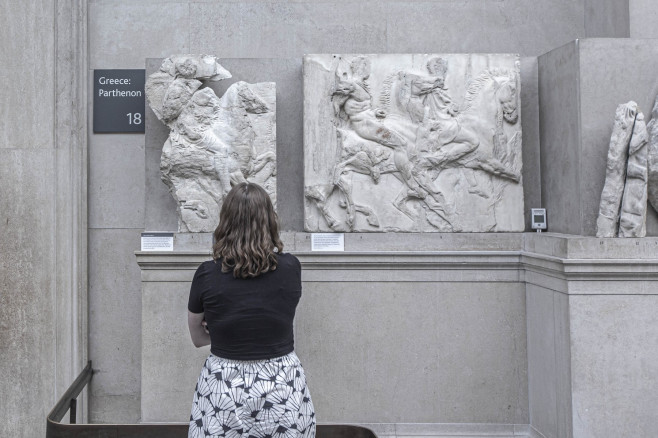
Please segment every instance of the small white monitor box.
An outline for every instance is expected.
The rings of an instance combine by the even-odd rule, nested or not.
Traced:
[[[542,208],[532,208],[531,211],[532,222],[531,223],[532,228],[540,232],[547,229],[546,209]]]

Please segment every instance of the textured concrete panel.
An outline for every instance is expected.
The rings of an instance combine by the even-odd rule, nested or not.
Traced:
[[[190,52],[214,53],[223,58],[267,58],[272,57],[289,58],[300,57],[306,53],[373,53],[386,51],[387,21],[384,17],[384,6],[376,2],[326,3],[253,2],[223,3],[191,3],[190,16],[195,18],[197,23],[190,31]]]
[[[557,382],[555,362],[555,335],[554,318],[553,291],[528,284],[526,288],[527,318],[528,360],[529,423],[548,438],[558,438],[557,429]]]
[[[2,395],[2,411],[0,415],[0,436],[22,437],[45,436],[45,417],[55,402],[55,381],[53,365],[56,361],[56,314],[52,311],[56,304],[55,293],[55,261],[53,257],[55,251],[53,213],[55,207],[54,172],[54,150],[34,150],[0,149],[0,179],[3,183],[0,199],[0,391]],[[20,390],[29,386],[29,391]]]
[[[92,422],[109,422],[128,423],[135,422],[140,418],[139,410],[131,411],[124,409],[115,411],[105,404],[102,400],[113,400],[113,406],[118,407],[121,399],[135,406],[132,400],[140,395],[141,333],[141,290],[140,271],[135,262],[134,251],[139,248],[140,229],[91,229],[89,235],[89,278],[94,280],[90,283],[89,294],[89,355],[92,359],[95,373],[90,385],[90,418]]]
[[[97,395],[89,398],[89,410],[90,414],[93,418],[93,423],[122,424],[132,424],[139,423],[140,419],[141,399],[140,394],[136,394],[124,393],[126,394],[108,395],[101,396]]]
[[[658,362],[655,355],[658,350],[658,295],[643,296],[570,297],[571,330],[572,336],[573,426],[575,438],[595,436],[654,436],[658,427],[655,402],[658,391]]]
[[[174,53],[184,53],[189,51],[189,6],[187,2],[131,2],[119,1],[93,2],[89,4],[89,67],[93,69],[116,68],[144,68],[144,60],[148,57],[164,57]]]
[[[609,140],[611,134],[617,105],[633,100],[638,103],[639,110],[648,118],[658,91],[658,83],[656,77],[658,70],[658,40],[604,39],[587,39],[580,41],[580,74],[579,78],[580,90],[581,145],[580,170],[583,235],[592,235],[596,234],[596,224],[599,202],[604,183]],[[647,236],[658,236],[658,213],[649,206],[646,224]]]
[[[494,285],[483,282],[478,284],[464,285],[444,284],[434,285],[438,293],[438,337],[439,369],[438,394],[440,419],[435,421],[450,423],[492,423],[525,424],[529,423],[528,404],[525,299],[524,284],[504,283]]]
[[[527,405],[525,367],[525,328],[523,291],[517,286],[506,284],[475,287],[471,284],[371,283],[341,283],[340,291],[330,283],[306,283],[296,323],[296,348],[305,365],[318,415],[325,421],[416,422],[482,422],[527,423]]]
[[[569,296],[559,293],[554,293],[553,298],[555,337],[555,374],[557,378],[556,392],[558,401],[557,406],[557,432],[556,437],[565,438],[571,438],[573,434],[572,401],[571,368],[572,370],[571,355],[570,321],[569,304]]]
[[[0,148],[54,148],[52,129],[55,120],[54,103],[55,84],[53,79],[54,75],[55,61],[54,35],[49,30],[53,25],[54,0],[41,0],[24,4],[13,2],[4,2],[0,16],[0,41],[5,41],[0,46],[0,57],[3,61],[3,72],[0,78],[0,120],[5,128],[0,130]],[[32,83],[39,88],[33,89]]]
[[[89,228],[142,228],[144,224],[145,193],[144,172],[144,136],[137,134],[94,134],[90,136],[88,157],[89,157],[88,195],[89,209]]]
[[[584,0],[585,37],[590,38],[628,38],[630,35],[629,16],[629,0]]]
[[[527,56],[537,56],[569,41],[584,35],[582,3],[557,0],[553,1],[531,2],[520,0],[513,0],[502,2],[477,1],[417,2],[392,2],[385,5],[386,19],[389,24],[387,31],[387,53],[431,53],[439,51],[451,52],[516,53]]]
[[[145,347],[142,351],[141,382],[141,422],[186,422],[189,418],[193,393],[197,379],[209,351],[209,346],[196,349],[190,339],[187,323],[187,302],[189,295],[189,288],[194,271],[189,271],[190,282],[144,283],[142,294],[142,342]]]
[[[657,8],[654,0],[629,0],[630,38],[658,38],[658,26],[655,25],[658,21],[658,8]]]
[[[579,64],[579,42],[575,41],[539,57],[539,104],[542,109],[540,113],[541,169],[541,193],[542,207],[547,208],[547,223],[550,231],[572,234],[580,234],[582,229],[580,221],[581,217],[580,180],[580,151],[581,147],[579,90],[578,86]]]

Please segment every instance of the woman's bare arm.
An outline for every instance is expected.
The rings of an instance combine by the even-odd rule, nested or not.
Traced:
[[[204,313],[193,313],[188,310],[188,326],[191,338],[193,343],[197,348],[211,344],[210,336],[205,326]]]

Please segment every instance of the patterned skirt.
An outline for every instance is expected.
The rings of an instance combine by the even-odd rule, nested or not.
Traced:
[[[266,360],[244,361],[224,359],[211,354],[207,359],[199,377],[195,391],[189,427],[188,438],[224,437],[229,438],[314,438],[316,426],[314,409],[306,382],[304,371],[296,354],[293,352],[284,356]]]

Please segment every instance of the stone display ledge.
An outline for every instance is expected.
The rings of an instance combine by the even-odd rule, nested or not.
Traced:
[[[565,294],[656,295],[655,283],[658,279],[658,238],[653,237],[636,239],[606,239],[549,233],[447,234],[378,234],[358,233],[345,235],[345,252],[310,252],[311,233],[284,233],[282,237],[287,251],[294,253],[301,261],[303,268],[303,280],[309,282],[401,281],[408,282],[446,281],[451,282],[523,282],[540,285]],[[143,281],[191,281],[193,273],[200,263],[211,258],[210,246],[212,239],[210,234],[175,234],[175,252],[135,252],[141,271]],[[633,282],[634,288],[617,288],[619,281]]]

